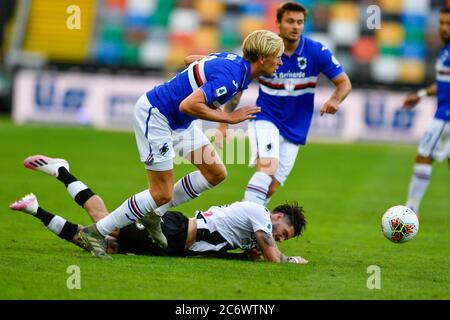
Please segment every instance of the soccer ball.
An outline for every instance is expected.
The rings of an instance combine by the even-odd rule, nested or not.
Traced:
[[[414,211],[407,207],[402,205],[398,205],[388,209],[382,217],[381,221],[381,225],[382,231],[386,238],[395,243],[400,243],[408,241],[414,238],[418,232],[419,228],[419,222],[417,216]]]

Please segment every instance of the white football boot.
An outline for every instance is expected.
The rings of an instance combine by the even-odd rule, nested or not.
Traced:
[[[16,201],[9,206],[12,210],[21,211],[29,214],[34,215],[36,214],[39,206],[36,196],[32,193],[29,194]]]
[[[28,157],[24,161],[24,166],[29,169],[39,171],[51,176],[58,177],[58,171],[60,167],[65,167],[69,172],[69,165],[67,161],[63,159],[56,159],[41,155],[36,155]]]

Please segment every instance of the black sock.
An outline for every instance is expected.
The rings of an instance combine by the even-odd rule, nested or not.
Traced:
[[[59,237],[71,242],[78,231],[78,225],[76,224],[74,224],[68,221],[66,221],[64,225],[62,230],[61,230],[60,234],[58,234]]]
[[[49,226],[48,225],[55,215],[52,214],[48,212],[40,207],[38,207],[37,212],[35,216],[36,217],[42,221],[45,226]]]
[[[78,181],[78,179],[71,174],[65,167],[60,167],[58,170],[58,175],[57,179],[64,183],[65,184],[66,188],[72,183]],[[78,192],[74,197],[74,201],[82,207],[84,207],[85,202],[90,198],[96,194],[89,188],[88,188]]]
[[[85,202],[93,196],[96,194],[89,188],[87,188],[77,193],[74,199],[81,207],[84,207]]]
[[[57,179],[64,183],[67,189],[67,187],[69,184],[78,180],[64,167],[60,167],[58,170],[58,175]]]
[[[78,225],[66,220],[63,227],[58,235],[61,238],[71,242],[78,231]],[[50,224],[51,220],[55,217],[55,215],[45,210],[40,207],[39,206],[37,212],[35,216],[36,217],[41,220],[46,227]],[[57,232],[53,230],[52,230],[55,234]]]

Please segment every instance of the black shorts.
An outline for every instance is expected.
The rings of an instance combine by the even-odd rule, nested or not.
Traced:
[[[186,256],[184,249],[187,237],[189,219],[180,212],[174,211],[167,211],[162,218],[161,228],[168,241],[168,246],[165,250],[152,242],[148,232],[145,228],[138,228],[135,223],[132,224],[120,229],[118,239],[118,253],[124,254],[129,253],[140,255],[173,256]]]

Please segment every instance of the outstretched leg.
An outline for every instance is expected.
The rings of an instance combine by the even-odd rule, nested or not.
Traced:
[[[71,242],[85,250],[89,251],[88,249],[81,240],[78,233],[83,227],[82,225],[75,224],[67,220],[60,216],[51,213],[42,208],[38,203],[36,196],[32,193],[31,193],[14,202],[9,206],[12,210],[24,212],[40,220],[46,227],[60,238]],[[107,238],[107,253],[118,253],[118,243],[116,238],[111,236]]]
[[[82,226],[71,222],[57,215],[55,215],[45,210],[39,206],[38,201],[36,197],[32,192],[11,204],[10,207],[13,210],[24,212],[29,214],[35,217],[40,220],[47,228],[59,237],[75,244],[85,249],[86,249],[82,244],[77,235],[78,231],[81,230]]]
[[[68,192],[75,202],[85,209],[93,222],[95,222],[108,215],[108,211],[101,197],[95,194],[92,190],[70,173],[69,164],[66,160],[53,158],[41,155],[33,155],[24,160],[24,166],[32,170],[38,171],[55,177],[64,184]]]

